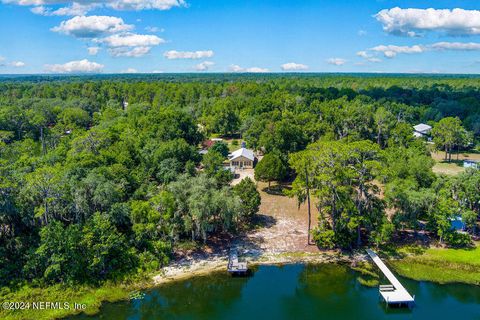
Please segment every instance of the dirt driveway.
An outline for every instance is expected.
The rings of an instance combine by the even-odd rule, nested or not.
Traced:
[[[231,185],[235,185],[239,183],[245,178],[248,177],[254,181],[255,183],[254,174],[254,169],[236,169],[235,174],[236,176],[231,183]]]
[[[267,192],[267,183],[258,182],[257,184],[262,200],[258,215],[260,220],[260,227],[247,235],[248,241],[255,245],[257,249],[266,253],[299,252],[319,252],[317,246],[307,245],[308,213],[306,204],[299,207],[296,199],[281,195],[280,189],[272,183],[272,192]],[[316,215],[315,208],[312,203],[312,229],[316,224]]]

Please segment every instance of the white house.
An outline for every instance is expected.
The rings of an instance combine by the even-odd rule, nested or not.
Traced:
[[[229,158],[230,165],[231,167],[240,168],[253,168],[255,163],[255,156],[253,151],[245,148],[241,148],[231,153],[228,158]]]
[[[421,123],[421,124],[416,125],[413,127],[414,129],[413,135],[418,138],[420,138],[424,137],[430,133],[432,129],[433,128],[429,125]]]

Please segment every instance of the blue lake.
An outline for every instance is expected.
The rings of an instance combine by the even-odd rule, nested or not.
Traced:
[[[426,282],[419,282],[402,278],[400,280],[411,294],[415,295],[416,305],[413,309],[398,309],[388,308],[379,300],[378,289],[361,286],[357,280],[358,273],[345,266],[334,264],[308,265],[296,264],[281,266],[261,266],[256,268],[250,277],[242,278],[231,277],[225,272],[219,272],[208,275],[166,285],[147,291],[143,300],[108,303],[103,306],[99,314],[90,317],[83,315],[77,316],[72,319],[205,319],[227,319],[231,320],[260,319],[366,319],[463,319],[480,319],[480,286],[460,285],[443,285]]]

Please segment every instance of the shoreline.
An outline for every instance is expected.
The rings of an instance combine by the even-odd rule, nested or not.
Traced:
[[[132,292],[154,289],[169,283],[186,280],[195,277],[208,275],[214,272],[226,271],[228,261],[227,254],[206,254],[194,257],[183,258],[173,261],[159,272],[152,273],[137,277],[133,277],[120,283],[106,283],[97,288],[84,287],[74,291],[60,286],[43,288],[27,288],[28,295],[23,292],[11,292],[10,300],[26,298],[41,300],[50,295],[48,299],[56,301],[62,297],[62,293],[67,292],[66,297],[79,301],[88,302],[87,309],[83,310],[45,310],[41,314],[37,313],[33,314],[27,310],[11,312],[0,311],[0,318],[5,319],[30,319],[33,315],[37,319],[57,319],[66,318],[81,314],[92,315],[98,314],[105,303],[113,303],[121,301],[129,301]],[[265,265],[305,264],[343,263],[348,265],[355,270],[358,263],[369,262],[368,254],[357,251],[348,254],[337,251],[307,252],[301,251],[294,252],[247,252],[241,256],[247,261],[250,267]],[[448,283],[440,280],[430,279],[416,279],[415,274],[406,274],[394,268],[397,273],[404,277],[418,281],[428,281],[441,284]],[[393,264],[409,261],[409,257],[397,258],[390,256],[386,260]],[[475,283],[466,283],[471,285]]]
[[[142,275],[134,275],[130,278],[118,283],[107,282],[98,287],[85,286],[72,288],[67,286],[57,285],[39,288],[26,285],[14,291],[7,292],[2,297],[3,301],[67,301],[72,305],[76,303],[86,304],[86,309],[81,310],[67,309],[32,310],[0,310],[0,318],[5,320],[34,319],[42,320],[70,318],[82,314],[90,316],[98,314],[105,303],[112,303],[129,300],[132,293],[156,288],[169,283],[185,280],[194,277],[207,275],[213,272],[226,271],[228,259],[226,254],[206,254],[192,258],[185,258],[173,261],[159,272],[149,273]],[[294,252],[271,252],[267,253],[251,252],[241,257],[248,261],[250,267],[261,265],[274,265],[304,263],[351,263],[364,260],[366,256],[358,254],[343,254],[339,252],[318,252],[314,253],[298,251]]]
[[[267,253],[256,256],[246,256],[245,259],[250,266],[291,264],[300,263],[351,263],[359,261],[364,261],[368,258],[366,254],[357,254],[349,255],[336,252],[322,252],[318,253],[300,252],[283,252],[279,253]],[[200,259],[182,260],[175,262],[168,266],[163,268],[162,272],[151,277],[153,284],[151,287],[156,287],[171,282],[184,280],[192,277],[206,275],[213,272],[225,270],[228,260],[225,256],[213,255],[211,257]]]

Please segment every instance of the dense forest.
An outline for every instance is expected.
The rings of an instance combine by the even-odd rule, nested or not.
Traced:
[[[480,78],[455,76],[337,75],[213,75],[158,75],[79,77],[42,77],[0,78],[0,277],[1,285],[24,280],[43,284],[89,282],[120,278],[128,273],[157,270],[168,262],[175,247],[184,241],[206,242],[212,235],[240,230],[257,211],[260,200],[254,182],[246,180],[234,187],[230,187],[231,173],[221,167],[226,155],[219,150],[201,156],[198,152],[201,142],[212,135],[243,137],[248,147],[265,155],[255,171],[256,180],[293,182],[288,194],[301,202],[311,201],[312,214],[318,214],[320,223],[312,228],[313,238],[320,247],[352,249],[367,243],[379,245],[389,242],[397,231],[407,229],[415,231],[423,225],[443,243],[466,245],[475,232],[480,212],[480,170],[471,169],[453,178],[432,173],[433,161],[429,153],[435,148],[444,152],[448,162],[453,152],[476,149],[480,135]],[[419,123],[431,124],[433,143],[414,138],[411,127]],[[470,234],[451,232],[450,220],[461,215]]]

